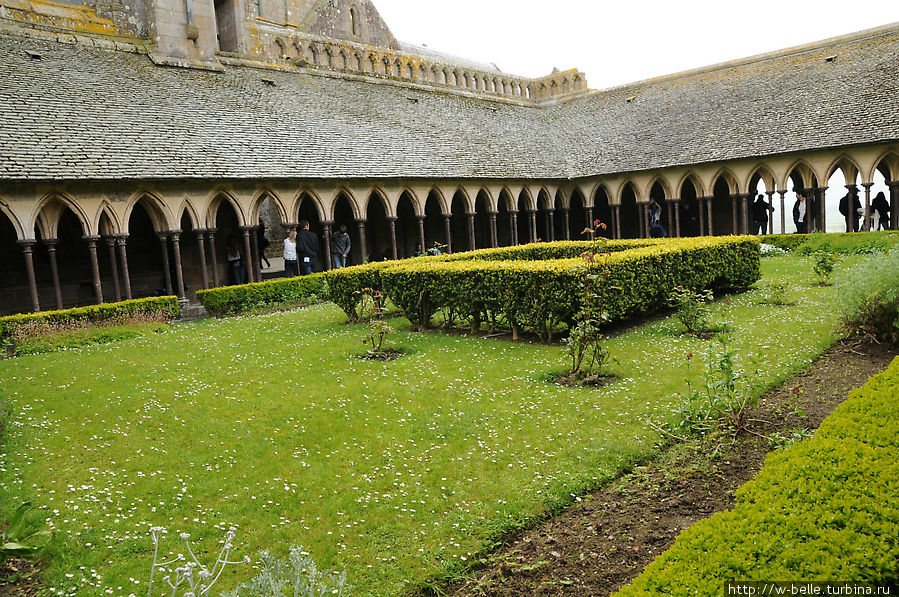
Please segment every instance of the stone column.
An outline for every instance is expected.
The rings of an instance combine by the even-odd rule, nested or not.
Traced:
[[[669,199],[665,202],[666,204],[667,216],[667,232],[671,235],[675,235],[674,222],[674,205],[673,201]]]
[[[453,253],[452,240],[452,229],[451,225],[452,213],[448,214],[444,213],[442,216],[444,223],[444,231],[446,246],[447,253],[451,254]]]
[[[705,197],[707,214],[707,236],[714,236],[713,225],[713,207],[712,205],[713,197]]]
[[[854,199],[857,195],[858,189],[857,185],[849,184],[844,186],[847,190],[849,195],[847,199],[846,216],[845,214],[846,224],[846,230],[852,232],[857,232],[855,224],[855,214],[853,209]]]
[[[119,280],[118,267],[115,248],[116,240],[114,236],[107,236],[103,238],[108,248],[110,263],[110,267],[113,284],[115,301],[119,303],[122,299],[121,287]]]
[[[177,295],[180,300],[184,300],[186,297],[183,275],[181,250],[180,245],[180,238],[181,230],[171,230],[170,237],[172,243],[175,266],[176,281],[177,289]],[[246,245],[250,244],[245,235],[244,241]]]
[[[511,231],[512,245],[519,245],[520,243],[518,236],[518,210],[513,210],[509,212],[510,216],[510,225]]]
[[[201,272],[203,289],[205,290],[209,288],[209,279],[207,267],[207,262],[205,242],[206,229],[199,228],[195,228],[194,232],[197,238],[197,242],[200,259]]]
[[[263,280],[262,273],[261,256],[259,251],[258,232],[259,226],[249,226],[251,244],[252,266],[254,274],[254,278],[256,282],[260,282]]]
[[[418,240],[420,244],[423,253],[427,253],[426,241],[425,234],[425,221],[426,215],[421,214],[416,216],[418,227]]]
[[[219,287],[220,285],[218,263],[216,255],[215,236],[217,229],[213,228],[208,228],[207,232],[209,239],[208,245],[209,251],[209,262],[212,267],[212,279],[213,287]]]
[[[648,202],[637,202],[639,221],[639,233],[641,238],[649,238],[649,231],[650,227],[649,222],[649,206]]]
[[[47,248],[50,265],[56,303],[56,308],[60,310],[63,309],[63,305],[56,252],[56,248],[58,244],[58,239],[45,239],[43,242]]]
[[[868,231],[871,229],[871,211],[870,207],[871,199],[871,188],[874,183],[863,183],[862,185],[865,190],[864,217],[863,222],[863,230]]]
[[[585,207],[586,221],[586,228],[594,229],[593,222],[594,221],[593,214],[593,207]]]
[[[826,191],[828,187],[816,187],[815,192],[818,208],[818,230],[822,233],[826,233]]]
[[[554,242],[554,209],[547,209],[547,238],[549,242]]]
[[[773,235],[774,233],[774,223],[773,212],[769,209],[768,216],[768,234]],[[769,207],[774,208],[773,200],[773,196],[775,193],[775,191],[765,191],[768,199],[767,203]]]
[[[490,246],[493,248],[497,248],[498,244],[497,237],[497,211],[488,211],[489,221]]]
[[[701,197],[697,199],[699,214],[699,236],[706,236],[706,210],[705,197]]]
[[[620,213],[621,207],[620,203],[612,206],[613,210],[613,215],[614,223],[613,221],[614,231],[614,238],[619,240],[622,238],[621,231],[621,220]]]
[[[333,224],[334,226],[334,221],[328,220],[323,220],[321,223],[323,227],[324,240],[325,266],[325,270],[328,271],[332,269],[331,239]]]
[[[755,196],[751,193],[742,194],[742,234],[747,235],[750,233],[750,228],[751,224],[750,219],[750,209],[751,203]]]
[[[895,230],[899,229],[899,181],[890,181],[888,185],[890,192],[891,225],[891,229]]]
[[[469,249],[474,251],[476,247],[475,230],[475,212],[465,212],[468,219],[469,239]]]
[[[253,273],[254,269],[252,262],[253,261],[250,237],[251,227],[245,226],[240,227],[243,238],[243,245],[242,254],[248,283],[254,283],[255,281]],[[180,271],[180,248],[178,247],[176,235],[172,233],[173,246],[178,249],[176,256],[176,269]],[[179,298],[184,298],[182,283],[179,281],[179,287],[182,287]],[[180,273],[177,275],[180,277]]]
[[[366,232],[366,219],[357,219],[356,221],[359,236],[361,259],[362,263],[366,262],[368,258]]]
[[[160,232],[158,235],[160,239],[162,252],[164,273],[164,278],[167,292],[170,297],[175,295],[172,284],[172,277],[171,275],[172,271],[169,258],[168,239],[168,232]]]
[[[103,304],[103,299],[102,286],[100,278],[97,250],[97,241],[100,240],[100,236],[89,235],[84,237],[84,239],[87,243],[89,251],[91,262],[93,282],[97,304]]]
[[[786,191],[782,190],[777,192],[780,196],[781,220],[781,234],[786,234],[786,228],[785,224],[786,220],[785,201]]]
[[[671,201],[673,205],[674,219],[675,226],[674,233],[677,238],[682,237],[681,228],[681,199],[678,198]]]
[[[536,210],[530,208],[527,212],[529,217],[531,242],[536,243],[538,237],[537,233]]]
[[[132,300],[132,291],[130,281],[130,276],[127,257],[127,241],[128,235],[123,234],[116,237],[116,242],[119,254],[119,260],[121,267],[121,273],[125,298],[128,300]]]
[[[741,195],[731,195],[732,213],[732,229],[734,235],[740,234],[739,221],[738,212],[740,211],[740,207],[739,203],[743,196]]]
[[[570,240],[570,232],[569,211],[568,207],[561,208],[563,213],[564,231],[564,240]]]
[[[32,303],[33,312],[40,312],[40,307],[33,258],[33,249],[35,241],[31,240],[20,240],[18,243],[22,249],[25,262],[26,271]]]
[[[389,226],[390,234],[391,249],[392,259],[397,261],[398,257],[397,243],[396,236],[396,224],[397,218],[392,216],[387,218]]]

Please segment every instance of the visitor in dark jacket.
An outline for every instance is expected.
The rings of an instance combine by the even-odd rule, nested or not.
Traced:
[[[331,240],[331,252],[333,265],[334,269],[346,268],[347,264],[347,260],[351,250],[352,243],[345,225],[340,225]]]
[[[793,207],[793,220],[796,227],[796,232],[800,234],[806,234],[808,231],[808,221],[809,211],[804,192],[800,190],[796,190],[796,201]]]
[[[860,225],[861,211],[862,207],[858,196],[855,191],[850,190],[839,202],[839,212],[843,215],[846,220],[847,225],[846,232],[856,232],[860,230]],[[851,209],[851,213],[846,211]]]
[[[299,222],[299,231],[297,235],[296,247],[299,266],[300,271],[300,275],[308,275],[312,273],[318,256],[318,237],[309,230],[309,224],[308,220],[303,220]]]
[[[890,221],[890,216],[891,214],[890,205],[883,192],[879,192],[873,200],[871,205],[872,211],[878,215],[879,220],[877,226],[871,229],[877,230],[882,229],[887,230],[891,230]]]
[[[767,234],[767,232],[769,217],[769,213],[773,213],[774,208],[765,201],[764,195],[759,194],[753,204],[753,218],[754,226],[753,233],[757,235]]]

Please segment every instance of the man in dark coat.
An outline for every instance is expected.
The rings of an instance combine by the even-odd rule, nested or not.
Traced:
[[[303,220],[299,222],[299,231],[297,235],[296,247],[299,266],[300,271],[300,275],[308,275],[312,273],[318,256],[318,237],[309,230],[309,224],[308,220]]]
[[[851,190],[839,201],[839,212],[843,215],[846,220],[847,226],[846,232],[856,232],[860,230],[860,223],[861,213],[860,215],[861,204],[858,196],[855,191]]]
[[[891,230],[890,213],[890,205],[883,192],[879,192],[872,201],[871,205],[872,211],[877,213],[879,217],[878,229]]]
[[[752,206],[754,227],[753,232],[754,234],[759,235],[766,234],[768,226],[769,213],[773,213],[774,208],[765,201],[764,195],[759,194]]]

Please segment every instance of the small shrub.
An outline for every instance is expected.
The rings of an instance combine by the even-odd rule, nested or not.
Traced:
[[[332,596],[341,597],[350,595],[352,588],[346,584],[346,574],[319,570],[310,555],[301,547],[291,547],[287,561],[280,561],[264,550],[260,555],[261,572],[248,582],[243,583],[233,592],[222,594],[226,597],[282,597],[287,594],[296,597],[315,597]]]
[[[827,252],[819,252],[813,254],[814,263],[813,270],[819,280],[819,285],[829,285],[831,276],[837,263],[837,255]]]
[[[709,330],[710,326],[710,317],[708,303],[712,301],[713,295],[711,290],[696,292],[682,286],[678,286],[669,294],[669,304],[677,309],[677,317],[684,326],[687,332],[695,334]]]
[[[761,297],[757,304],[781,306],[792,304],[788,299],[788,291],[789,287],[787,283],[779,282],[774,282],[764,285],[761,289]]]
[[[381,353],[385,338],[394,333],[395,329],[383,320],[378,319],[369,323],[368,331],[362,340],[363,344],[371,346],[370,352],[375,353]]]
[[[678,413],[677,428],[684,429],[692,433],[704,434],[723,429],[731,432],[735,435],[748,428],[750,411],[757,406],[760,397],[756,395],[738,365],[735,350],[730,346],[732,342],[730,335],[727,331],[715,335],[715,344],[709,347],[702,388],[691,391],[683,397]]]
[[[5,528],[0,533],[0,566],[11,558],[33,559],[39,555],[44,548],[46,540],[51,534],[49,530],[35,531],[27,531],[26,516],[31,507],[30,502],[25,502],[18,507],[6,523]]]
[[[863,335],[872,337],[879,341],[899,345],[899,245],[888,253],[869,256],[853,267],[840,272],[837,277],[837,290],[838,302],[841,313],[841,329],[849,335]]]

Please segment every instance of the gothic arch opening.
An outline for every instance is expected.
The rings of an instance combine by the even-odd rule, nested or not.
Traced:
[[[394,254],[394,246],[388,219],[386,201],[380,193],[374,192],[369,197],[366,212],[366,231],[369,259],[373,261],[382,261],[386,259],[392,259]]]
[[[568,223],[570,219],[570,215],[567,208],[564,207],[564,203],[563,196],[561,191],[557,191],[554,200],[554,209],[555,213],[554,222],[554,235],[557,240],[570,240],[569,231],[570,228]]]
[[[240,221],[236,210],[229,200],[220,197],[215,214],[215,228],[217,229],[214,254],[222,283],[228,285],[242,284],[248,282],[246,261],[248,257],[239,223]],[[175,267],[174,261],[170,259],[170,266]],[[234,258],[239,257],[239,261]]]
[[[436,192],[432,190],[428,195],[425,205],[425,219],[424,223],[425,229],[425,250],[431,249],[436,244],[441,252],[446,252],[446,246],[449,241],[446,237],[444,226],[443,212],[439,198]]]
[[[514,239],[512,213],[515,209],[512,204],[512,199],[505,190],[501,190],[497,207],[496,227],[497,225],[497,242],[498,246],[508,246],[515,244]],[[516,226],[520,226],[521,217],[527,214],[519,213],[516,214]],[[518,242],[523,242],[520,235]]]
[[[344,193],[340,193],[334,204],[334,231],[338,231],[344,225],[350,237],[351,247],[347,262],[347,266],[364,264],[368,256],[366,244],[362,242],[362,232],[353,210],[352,204],[349,199]],[[315,201],[309,195],[305,194],[301,200],[299,218],[310,221],[310,230],[321,230],[321,221]],[[324,250],[321,250],[319,261],[319,269],[324,266]]]
[[[489,199],[485,191],[482,190],[478,192],[475,204],[475,248],[479,249],[492,247],[492,242],[490,226],[490,218],[489,214],[490,208],[490,204]]]
[[[163,265],[162,251],[164,247],[158,233],[159,232],[149,212],[145,200],[141,200],[133,207],[127,223],[128,239],[128,261],[133,297],[158,296],[168,295],[175,286],[167,286],[165,279],[166,275],[172,276],[174,272],[165,272]]]
[[[650,205],[646,208],[650,211],[654,200],[660,207],[659,222],[669,236],[672,235],[673,227],[669,217],[668,203],[666,199],[666,193],[661,183],[657,181],[651,186],[649,195]],[[647,216],[651,224],[651,212]],[[647,236],[651,236],[651,231],[647,230]]]
[[[17,244],[18,236],[14,224],[5,213],[0,212],[0,315],[5,315],[30,310],[30,302],[23,302],[23,298],[27,296],[28,282],[22,248]],[[46,303],[41,299],[41,306]],[[36,267],[36,271],[44,269]]]
[[[589,237],[583,234],[584,229],[592,224],[592,222],[588,222],[585,207],[585,202],[583,196],[579,190],[575,188],[571,194],[569,206],[569,238],[573,240],[587,240]]]
[[[451,220],[452,252],[465,252],[474,248],[474,240],[470,233],[469,226],[469,221],[467,213],[468,209],[468,202],[460,189],[454,195],[451,204]]]
[[[398,258],[408,258],[414,256],[420,241],[419,236],[418,221],[416,215],[415,207],[411,195],[405,191],[400,196],[397,206],[397,216],[396,229],[398,253]],[[418,250],[424,250],[424,246]]]
[[[680,194],[681,201],[680,204],[680,218],[681,236],[688,237],[700,236],[700,203],[697,196],[697,191],[695,186],[691,179],[686,179],[681,187]]]
[[[597,219],[607,227],[605,231],[601,230],[599,234],[608,238],[612,238],[613,228],[612,215],[610,203],[608,195],[604,187],[600,186],[596,191],[594,197],[594,219]]]
[[[554,241],[554,217],[551,217],[552,204],[545,190],[541,189],[538,193],[537,198],[537,214],[536,218],[538,230],[538,234],[548,242]]]
[[[621,226],[621,239],[627,239],[640,238],[642,227],[640,219],[641,215],[636,202],[636,193],[631,183],[626,183],[621,196],[620,220]]]
[[[742,198],[736,195],[732,196],[729,184],[724,177],[718,177],[713,188],[711,233],[716,235],[733,234],[741,234],[742,210]]]
[[[536,238],[541,236],[539,232],[539,225],[535,236],[532,230],[532,211],[533,207],[526,192],[522,191],[519,195],[517,202],[517,209],[518,213],[517,220],[517,232],[516,230],[518,244],[523,244],[535,242]]]

